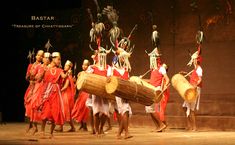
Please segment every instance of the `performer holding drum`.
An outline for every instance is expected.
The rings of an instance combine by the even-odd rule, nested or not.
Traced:
[[[101,97],[103,96],[92,95],[92,108],[94,117],[94,121],[95,131],[96,135],[104,134],[103,127],[107,118],[108,116],[109,118],[109,104],[108,99]],[[98,60],[96,64],[92,66],[91,67],[92,71],[91,72],[98,75],[104,76],[106,77],[111,75],[111,67],[108,65],[106,65],[106,59],[107,51],[103,50],[98,52]]]
[[[167,68],[165,64],[163,65],[161,65],[160,55],[157,48],[155,48],[152,52],[148,54],[150,57],[150,68],[151,72],[150,81],[149,83],[156,88],[153,88],[157,91],[158,90],[165,91],[168,87],[169,83],[169,79],[167,75],[166,70]],[[169,93],[162,93],[164,94],[162,100],[166,100],[164,101],[163,101],[158,104],[154,103],[150,106],[146,106],[145,109],[147,111],[145,112],[150,114],[153,121],[157,128],[156,127],[156,131],[160,132],[167,127],[165,123],[163,123],[163,121],[165,122],[164,111],[165,113],[166,104],[169,97]],[[156,111],[156,109],[159,109],[159,111]],[[144,76],[140,76],[141,78]]]
[[[196,124],[196,120],[195,109],[198,110],[199,110],[199,106],[200,96],[202,84],[202,77],[203,71],[200,65],[202,60],[201,56],[199,55],[200,53],[200,49],[197,50],[191,57],[191,59],[189,63],[187,64],[191,66],[193,63],[194,67],[194,68],[192,72],[191,71],[190,79],[189,81],[191,85],[196,88],[196,96],[194,100],[195,101],[184,101],[183,106],[182,106],[185,112],[186,112],[187,126],[187,130],[189,130],[196,131],[197,129]]]
[[[130,106],[128,100],[116,96],[116,108],[118,111],[118,115],[120,120],[119,125],[119,129],[117,135],[117,139],[121,139],[121,135],[124,129],[125,132],[125,136],[124,139],[127,139],[132,137],[134,137],[130,135],[128,129],[129,122],[129,118],[132,113],[131,107]],[[129,72],[131,69],[130,63],[129,62],[129,58],[131,54],[131,53],[125,51],[123,47],[123,50],[119,53],[116,52],[116,54],[118,55],[114,56],[113,63],[112,72],[112,76],[116,76],[121,78],[125,80],[128,80],[129,78]],[[118,51],[117,49],[116,51]]]
[[[201,33],[197,33],[196,37],[196,41],[198,46],[196,52],[191,55],[191,59],[187,65],[192,66],[190,65],[194,65],[194,69],[190,72],[189,73],[181,71],[179,74],[175,74],[171,79],[173,87],[177,90],[180,95],[184,100],[183,106],[182,106],[186,114],[187,126],[186,130],[195,131],[197,130],[196,124],[196,120],[195,109],[199,111],[199,104],[201,91],[202,83],[202,77],[203,71],[200,65],[202,61],[201,52],[201,46],[203,39],[203,31],[198,31]],[[185,79],[186,76],[190,76],[189,82]]]

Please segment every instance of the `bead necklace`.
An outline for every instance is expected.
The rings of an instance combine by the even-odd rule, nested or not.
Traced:
[[[52,68],[51,67],[50,72],[53,76],[54,75],[56,74],[56,69]],[[54,69],[54,72],[52,72],[52,69]]]

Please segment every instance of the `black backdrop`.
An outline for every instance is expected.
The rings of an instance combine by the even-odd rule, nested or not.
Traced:
[[[2,67],[1,72],[1,90],[0,92],[1,96],[0,101],[0,112],[2,112],[2,118],[4,122],[13,122],[24,121],[24,111],[23,96],[28,84],[25,78],[26,69],[29,62],[27,58],[28,50],[35,48],[35,52],[39,49],[43,49],[44,45],[48,39],[58,35],[58,38],[62,33],[66,39],[64,39],[58,46],[54,46],[56,50],[57,50],[63,53],[67,50],[66,54],[70,55],[74,53],[74,51],[71,52],[70,47],[67,47],[67,44],[74,44],[73,48],[74,47],[79,47],[80,42],[76,42],[76,40],[72,40],[69,33],[69,32],[73,30],[58,30],[54,29],[46,30],[36,30],[32,31],[29,29],[17,29],[11,26],[14,24],[26,24],[30,23],[30,15],[47,15],[47,12],[51,14],[48,15],[55,15],[61,18],[68,13],[71,15],[71,13],[77,13],[69,11],[75,9],[78,13],[81,6],[81,1],[77,0],[48,1],[44,0],[41,0],[39,1],[4,1],[5,4],[1,4],[1,17],[0,24],[2,37],[1,38],[1,63]],[[75,34],[76,34],[78,38],[80,37],[77,29]],[[80,54],[78,49],[75,54]],[[51,44],[57,40],[51,40]],[[63,19],[60,21],[69,21]],[[52,47],[50,52],[54,51]]]

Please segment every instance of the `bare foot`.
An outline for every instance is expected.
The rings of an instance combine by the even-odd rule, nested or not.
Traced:
[[[62,128],[58,128],[54,130],[57,132],[63,132],[63,129]]]
[[[101,129],[99,134],[104,134],[104,131],[102,130]]]
[[[32,134],[32,135],[36,135],[34,134],[38,132],[38,129],[36,128],[34,128]]]
[[[96,134],[94,129],[91,133],[92,134]]]
[[[116,137],[118,139],[122,139],[121,135],[118,134]]]
[[[167,127],[163,122],[158,129],[155,131],[160,132],[161,132]]]
[[[134,137],[128,133],[126,133],[124,139],[128,139]]]
[[[87,128],[83,128],[83,131],[88,131],[88,129]]]
[[[74,128],[72,128],[67,131],[68,132],[75,132],[77,130]]]
[[[185,130],[188,131],[192,130],[192,128],[188,127],[186,127]]]
[[[197,128],[194,128],[190,131],[195,132],[197,131]]]
[[[31,126],[30,124],[26,129],[26,133],[28,133],[29,132],[31,128],[33,128],[32,124]]]
[[[157,129],[158,131],[158,128],[154,128],[156,129],[153,129],[149,132],[156,132]]]
[[[52,134],[50,134],[49,139],[54,139],[54,135]]]
[[[107,132],[108,130],[112,130],[112,127],[110,125],[107,129],[106,128],[104,132]]]
[[[46,139],[45,133],[44,132],[40,132],[40,138],[42,139]]]

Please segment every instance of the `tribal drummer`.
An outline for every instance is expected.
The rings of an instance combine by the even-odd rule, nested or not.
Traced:
[[[155,87],[155,90],[159,90],[164,91],[163,96],[160,103],[155,103],[150,106],[146,106],[145,109],[147,111],[145,112],[150,114],[153,121],[156,127],[156,130],[153,131],[161,132],[167,127],[165,119],[165,111],[166,107],[169,97],[169,91],[168,87],[169,83],[169,78],[167,74],[167,65],[165,64],[161,64],[161,62],[160,58],[161,54],[159,54],[157,47],[152,51],[152,52],[148,54],[150,57],[150,68],[151,72],[150,81],[149,83]],[[144,76],[140,76],[141,79]]]
[[[104,134],[103,128],[105,123],[109,116],[109,103],[108,99],[104,98],[101,96],[92,95],[92,107],[94,120],[95,134],[98,136]],[[111,68],[110,66],[106,64],[106,57],[108,53],[110,53],[111,50],[107,50],[102,47],[99,48],[98,53],[94,54],[97,55],[91,58],[96,59],[98,60],[94,60],[95,64],[91,66],[91,68],[90,73],[91,73],[107,77],[111,75]]]
[[[184,101],[183,106],[182,106],[186,114],[187,123],[187,127],[186,129],[190,131],[195,131],[197,130],[196,125],[196,120],[195,109],[198,110],[199,110],[199,104],[201,91],[202,83],[202,77],[203,71],[200,65],[202,61],[201,52],[201,47],[199,44],[198,49],[192,56],[191,54],[191,59],[188,64],[190,67],[193,63],[194,67],[194,68],[191,73],[190,78],[190,84],[192,84],[195,88],[196,86],[197,92],[197,96],[195,100],[196,101],[190,102]],[[187,73],[185,72],[179,72],[182,73]]]
[[[117,135],[117,139],[121,139],[121,135],[123,131],[125,131],[125,135],[124,139],[132,138],[133,136],[129,134],[128,125],[129,127],[129,118],[131,114],[132,116],[132,110],[128,100],[126,100],[117,96],[115,97],[116,101],[115,110],[117,110],[118,117],[119,121],[119,129]],[[122,48],[120,52],[118,48],[115,52],[116,54],[113,59],[112,66],[112,76],[120,77],[121,78],[125,80],[128,80],[129,78],[129,73],[131,69],[130,63],[129,62],[129,58],[131,54],[131,53],[124,50],[126,49],[122,47]],[[124,46],[123,44],[122,46]]]

